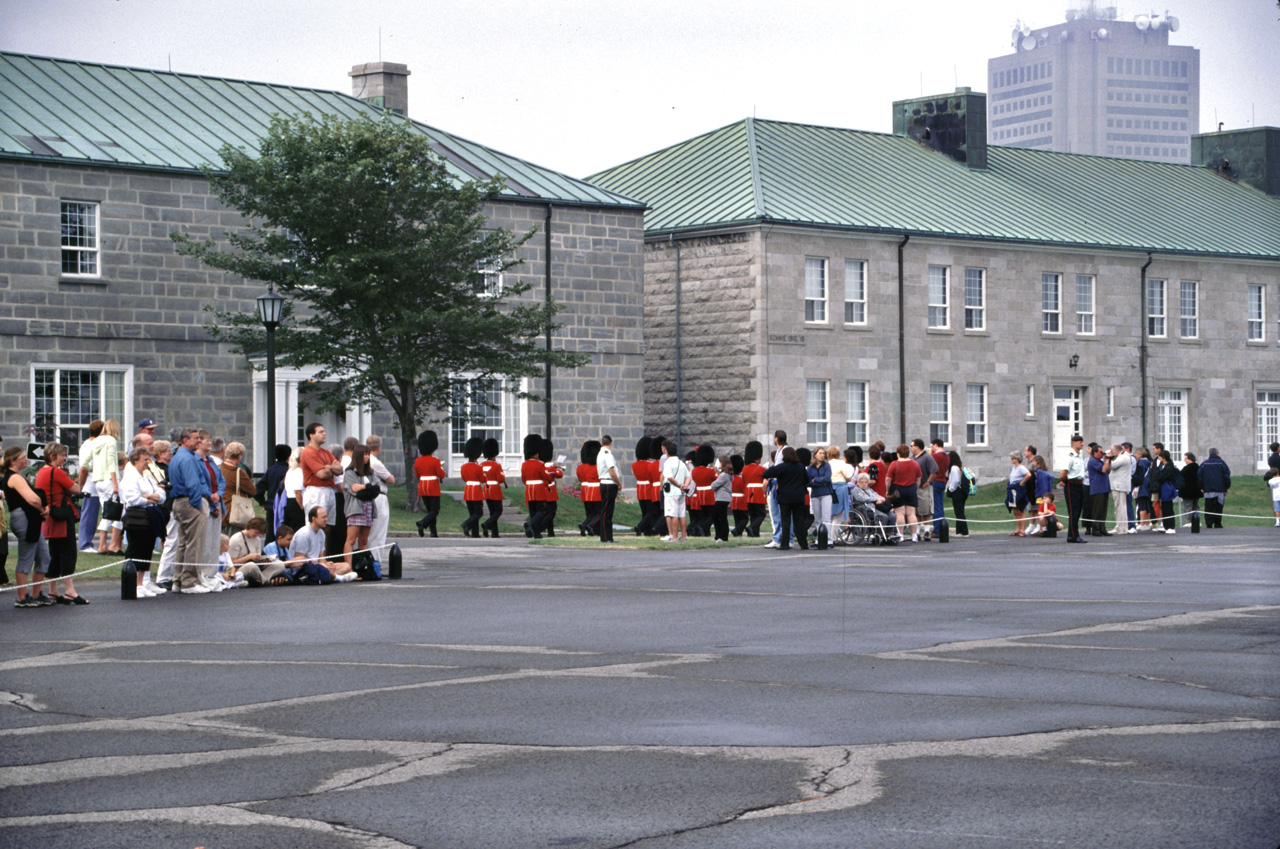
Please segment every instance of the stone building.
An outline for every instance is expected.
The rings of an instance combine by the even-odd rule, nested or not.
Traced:
[[[1253,468],[1267,442],[1280,437],[1280,189],[1276,179],[1274,128],[1214,136],[1213,169],[992,146],[985,141],[985,96],[962,89],[951,95],[895,103],[895,135],[746,119],[592,176],[591,181],[647,203],[645,263],[645,408],[647,429],[732,448],[785,428],[795,445],[942,438],[988,478],[1004,473],[1008,452],[1033,442],[1048,459],[1061,458],[1072,430],[1097,441],[1163,442],[1174,453],[1218,447],[1237,470]]]
[[[251,447],[251,464],[261,471],[267,463],[265,362],[247,360],[207,335],[208,307],[252,313],[265,286],[212,270],[174,252],[171,231],[206,237],[243,227],[242,218],[212,197],[199,166],[219,163],[218,149],[225,143],[252,148],[274,114],[331,114],[345,117],[407,111],[407,68],[388,62],[354,68],[352,89],[372,102],[335,92],[0,53],[0,329],[0,431],[11,445],[53,431],[78,444],[92,418],[117,418],[128,435],[142,418],[154,418],[162,435],[174,426],[199,425]],[[481,424],[463,419],[435,426],[455,455],[468,435],[500,436],[507,459],[518,462],[522,435],[531,430],[549,434],[564,450],[608,430],[625,443],[640,434],[642,411],[642,205],[619,195],[416,122],[459,180],[504,175],[509,189],[485,211],[492,226],[542,230],[521,249],[522,264],[504,273],[536,284],[523,298],[552,296],[564,306],[551,345],[590,354],[590,364],[523,388],[550,396],[537,404],[494,390],[497,406]],[[319,418],[333,440],[379,432],[398,463],[398,442],[389,413],[361,407],[320,414],[308,407],[315,371],[277,370],[277,442],[300,444],[304,422]],[[504,285],[491,275],[485,285]]]

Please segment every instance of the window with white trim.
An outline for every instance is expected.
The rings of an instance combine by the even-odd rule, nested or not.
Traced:
[[[1078,274],[1076,278],[1076,314],[1077,324],[1076,331],[1078,335],[1095,335],[1095,326],[1096,311],[1095,296],[1095,276]]]
[[[482,297],[499,297],[503,290],[503,274],[496,263],[478,264],[472,275],[472,291]]]
[[[1035,414],[1035,390],[1034,385],[1026,385],[1025,390],[1025,417],[1033,417]]]
[[[1056,334],[1061,332],[1061,275],[1056,273],[1042,273],[1042,332]]]
[[[846,381],[846,408],[847,412],[846,435],[847,444],[867,445],[868,429],[868,387],[866,381]]]
[[[928,266],[928,327],[943,329],[949,327],[949,282],[950,268],[945,266]]]
[[[89,437],[88,424],[96,419],[113,420],[120,422],[122,434],[130,433],[131,423],[126,417],[131,406],[133,366],[95,366],[91,365],[57,366],[33,365],[31,370],[33,440],[43,442],[56,440],[67,445],[71,454],[78,454],[79,446]]]
[[[1248,289],[1248,310],[1247,337],[1248,341],[1265,341],[1265,324],[1264,320],[1265,310],[1265,295],[1263,285],[1249,284]]]
[[[1163,338],[1166,334],[1166,298],[1165,281],[1158,279],[1148,279],[1147,305],[1148,336],[1154,338]]]
[[[986,270],[981,268],[965,268],[965,330],[985,330]]]
[[[966,384],[966,444],[971,445],[985,445],[987,441],[987,386],[982,384]]]
[[[1198,281],[1180,281],[1180,297],[1179,301],[1180,325],[1180,337],[1186,339],[1193,339],[1198,338]]]
[[[950,442],[951,402],[950,394],[951,388],[950,384],[940,383],[930,383],[930,440],[939,439],[945,444]]]
[[[826,315],[827,287],[827,260],[823,258],[805,258],[805,321],[812,323],[825,323],[827,319]]]
[[[1157,441],[1162,442],[1172,458],[1180,461],[1186,450],[1187,396],[1189,391],[1182,389],[1158,389],[1157,394]]]
[[[1257,446],[1256,466],[1259,471],[1268,468],[1267,461],[1270,453],[1269,447],[1271,443],[1280,442],[1280,391],[1257,391],[1256,397]]]
[[[828,416],[828,381],[822,380],[806,380],[806,443],[813,445],[826,445],[829,441]]]
[[[848,324],[867,324],[867,303],[866,278],[867,262],[862,260],[845,260],[845,292],[844,321]]]
[[[1108,387],[1106,390],[1106,411],[1105,415],[1110,418],[1115,416],[1115,387]]]
[[[473,437],[498,439],[503,455],[519,455],[522,451],[521,406],[523,402],[517,396],[518,384],[494,378],[461,381],[454,384],[452,391],[450,426],[450,452],[455,455],[461,455],[466,442]]]
[[[61,206],[61,238],[61,272],[64,277],[99,277],[99,228],[100,208],[98,203],[71,201],[62,201]]]

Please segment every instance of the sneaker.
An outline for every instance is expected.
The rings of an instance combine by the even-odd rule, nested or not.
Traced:
[[[1135,534],[1139,531],[1136,527],[1132,527],[1127,530],[1128,535],[1129,534]]]
[[[1192,524],[1191,522],[1188,522],[1183,525],[1183,528],[1189,528],[1193,525]]]
[[[148,588],[144,585],[137,585],[135,591],[135,597],[139,599],[155,597],[153,593],[149,592]]]
[[[30,597],[20,597],[15,601],[14,608],[31,608],[38,607]]]
[[[1176,530],[1172,528],[1170,528],[1166,530],[1165,529],[1164,533],[1169,534],[1176,534]]]
[[[1025,532],[1027,536],[1031,536],[1042,532],[1043,529],[1037,526],[1029,529]]]
[[[660,541],[668,542],[673,540],[673,537],[669,535],[663,535],[660,539]]]
[[[778,549],[782,546],[778,542],[771,540],[770,542],[765,544],[763,547],[770,549]]]
[[[336,577],[335,580],[339,582],[351,582],[358,579],[358,574],[354,572],[350,572]]]
[[[144,588],[148,591],[151,596],[158,596],[166,593],[168,591],[164,587],[148,580],[143,583]]]
[[[212,592],[210,589],[202,584],[197,584],[190,587],[174,590],[182,593],[180,594],[206,594]]]
[[[914,542],[919,542],[920,538],[918,533],[913,533],[911,536],[911,541]]]
[[[33,599],[34,606],[41,607],[55,606],[56,602],[46,594],[42,593]]]
[[[88,547],[79,549],[80,553],[85,554],[98,554],[97,549],[93,547]]]
[[[173,581],[170,579],[167,579],[155,582],[155,586],[164,591],[169,591],[173,589]]]
[[[235,586],[239,588],[243,588],[248,586],[248,579],[241,578],[235,581]]]

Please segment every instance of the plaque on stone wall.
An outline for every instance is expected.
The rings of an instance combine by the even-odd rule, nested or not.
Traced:
[[[767,335],[769,344],[793,345],[804,345],[806,341],[805,334],[771,334]]]

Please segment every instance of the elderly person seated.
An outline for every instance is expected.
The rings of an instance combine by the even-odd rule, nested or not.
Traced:
[[[858,509],[860,514],[871,518],[882,526],[888,526],[894,521],[889,511],[891,508],[886,499],[871,489],[870,475],[865,472],[858,475],[854,484],[849,487],[850,501],[853,509]]]

